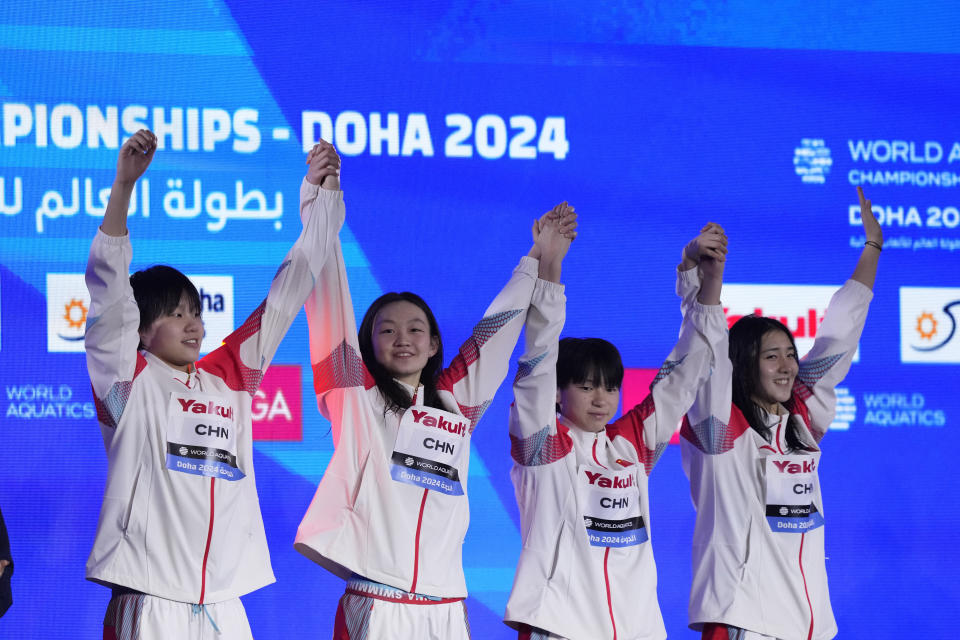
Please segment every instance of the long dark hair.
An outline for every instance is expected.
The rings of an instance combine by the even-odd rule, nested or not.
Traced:
[[[371,304],[364,316],[358,332],[358,341],[363,362],[385,400],[385,411],[402,411],[412,406],[412,399],[409,394],[375,358],[372,337],[374,321],[380,310],[391,303],[404,301],[414,304],[423,311],[427,319],[431,338],[436,338],[438,347],[436,353],[428,359],[422,372],[420,381],[424,388],[424,405],[444,409],[437,391],[436,380],[442,368],[443,360],[442,340],[436,319],[426,302],[419,296],[410,292],[391,292],[382,295]]]
[[[765,412],[752,398],[759,389],[759,358],[763,336],[772,331],[781,331],[788,337],[796,354],[796,347],[794,339],[789,329],[782,323],[775,319],[752,315],[741,317],[729,330],[729,357],[733,366],[732,395],[733,402],[743,414],[750,426],[768,441],[772,441],[772,428],[766,425],[764,418]],[[786,435],[787,446],[791,450],[803,450],[807,448],[801,441],[796,431],[797,427],[792,419],[788,424]],[[791,397],[786,404],[788,408],[792,406],[793,394],[791,389]]]

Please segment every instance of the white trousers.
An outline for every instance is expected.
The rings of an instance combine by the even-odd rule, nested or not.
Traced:
[[[111,598],[104,621],[104,640],[169,640],[174,638],[178,640],[253,640],[244,608],[239,598],[208,605],[196,605],[169,600],[144,594],[126,593]]]

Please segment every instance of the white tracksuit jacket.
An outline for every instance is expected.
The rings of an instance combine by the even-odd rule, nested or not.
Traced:
[[[393,480],[391,460],[401,420],[395,412],[385,413],[383,400],[361,360],[352,303],[341,249],[338,241],[333,259],[328,260],[307,305],[315,388],[320,412],[332,422],[336,449],[298,530],[295,549],[344,579],[353,573],[404,590],[437,597],[465,597],[467,593],[462,564],[462,546],[470,515],[466,490],[470,434],[508,371],[510,357],[524,323],[537,276],[538,261],[524,257],[448,368],[438,377],[438,391],[447,412],[464,417],[464,431],[454,438],[464,453],[460,477],[463,495],[450,495]],[[422,406],[423,387],[416,391],[417,406]],[[310,208],[309,194],[302,207]]]
[[[785,640],[824,640],[835,636],[837,628],[830,603],[825,566],[823,508],[817,471],[820,453],[819,444],[834,416],[836,404],[835,387],[847,373],[864,325],[872,291],[857,281],[849,280],[832,298],[811,350],[801,361],[787,415],[775,422],[771,443],[753,430],[731,400],[732,367],[728,357],[721,357],[707,384],[702,388],[681,430],[682,459],[697,513],[693,544],[693,576],[689,608],[690,626],[699,630],[704,623],[721,623]],[[801,490],[809,492],[807,507],[811,504],[820,515],[790,530],[777,522],[777,515],[767,508],[768,483],[778,481],[777,460],[786,473],[804,472]],[[787,465],[786,427],[791,423],[810,451],[796,452],[795,467]]]
[[[319,205],[301,214],[304,229],[274,277],[267,298],[221,346],[198,361],[190,374],[171,368],[148,352],[137,352],[139,313],[128,278],[132,253],[129,236],[111,237],[99,231],[92,245],[85,279],[92,298],[85,339],[87,362],[108,460],[107,482],[94,545],[87,563],[87,579],[108,585],[118,585],[167,599],[191,603],[215,603],[237,597],[274,582],[257,494],[253,467],[251,400],[278,345],[306,299],[337,234],[342,201],[339,191],[325,191]],[[235,460],[216,468],[236,475],[237,481],[168,469],[168,460],[195,468],[210,461],[189,458],[188,446],[177,446],[179,424],[187,424],[194,440],[186,444],[222,449],[220,442],[232,438]]]
[[[572,640],[618,639],[623,640],[660,639],[667,637],[656,596],[657,573],[649,535],[648,475],[666,447],[699,387],[709,374],[719,344],[725,344],[726,321],[720,306],[703,306],[693,300],[700,289],[696,269],[678,273],[678,290],[689,308],[682,323],[679,340],[659,372],[645,400],[597,434],[559,423],[555,414],[557,343],[564,319],[564,298],[561,286],[537,287],[528,313],[525,352],[520,361],[514,386],[515,400],[510,417],[510,434],[515,465],[511,473],[521,517],[522,550],[504,620],[513,627],[522,622]],[[582,492],[584,480],[592,477],[598,481],[619,471],[621,485],[636,486],[612,497],[639,501],[639,515],[645,528],[639,535],[640,544],[619,547],[590,545],[585,517],[590,517],[596,498]]]

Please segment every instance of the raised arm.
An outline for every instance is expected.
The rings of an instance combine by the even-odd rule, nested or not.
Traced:
[[[87,366],[91,381],[98,418],[105,444],[108,448],[125,408],[131,382],[142,369],[144,362],[138,353],[140,316],[129,280],[132,251],[126,226],[127,212],[131,193],[135,183],[148,167],[156,150],[156,137],[149,130],[140,130],[123,144],[118,155],[117,172],[102,224],[92,243],[86,269],[85,279],[91,300],[84,340]]]
[[[117,164],[117,171],[101,227],[103,232],[111,236],[127,236],[126,221],[131,194],[136,182],[145,172],[152,160],[157,147],[157,138],[150,130],[140,129],[121,146]]]
[[[310,294],[335,248],[339,230],[344,218],[342,195],[338,188],[339,158],[332,145],[322,142],[313,148],[308,158],[309,169],[301,189],[302,200],[306,189],[308,206],[301,205],[300,215],[303,225],[302,232],[284,259],[272,281],[266,298],[238,329],[229,335],[222,346],[199,361],[198,367],[215,373],[251,394],[255,392],[281,341]],[[319,190],[311,180],[324,184]]]
[[[861,218],[863,223],[866,239],[865,244],[851,278],[872,289],[875,281],[879,257],[883,244],[883,235],[881,227],[873,214],[871,201],[865,198],[862,188],[858,186],[857,189],[861,212]]]
[[[862,218],[867,239],[851,278],[831,298],[823,321],[818,329],[814,345],[801,361],[793,392],[794,401],[802,402],[814,438],[819,441],[826,432],[835,415],[836,405],[836,386],[846,376],[854,357],[865,323],[874,284],[883,238],[880,226],[873,214],[870,200],[866,199],[860,187],[858,187]]]
[[[608,427],[608,434],[623,436],[633,443],[648,474],[671,439],[684,415],[689,409],[720,358],[726,358],[726,320],[719,302],[719,297],[727,251],[727,241],[721,226],[710,223],[684,248],[683,261],[679,267],[677,289],[683,299],[684,292],[695,288],[696,295],[682,301],[683,315],[678,340],[650,386],[650,392],[644,400]],[[694,278],[698,270],[702,279]]]
[[[681,262],[678,266],[678,285],[677,292],[681,299],[681,311],[686,317],[686,311],[694,300],[698,300],[703,304],[719,304],[719,296],[727,250],[727,238],[722,227],[718,223],[709,222],[700,231],[683,249]]]
[[[343,392],[347,390],[363,391],[366,373],[359,350],[356,322],[341,241],[337,236],[332,238],[331,249],[316,278],[316,282],[305,303],[309,331],[310,351],[315,391],[320,412],[332,422],[334,442],[338,442],[345,408]],[[322,175],[321,168],[325,166],[325,159],[319,156],[321,149],[315,146],[308,156],[309,170],[301,185],[300,204],[301,216],[310,216],[313,212],[323,210],[332,199],[339,203],[338,228],[345,216],[342,192],[333,190],[340,187],[339,172]]]
[[[540,255],[540,277],[535,285],[525,324],[525,351],[518,361],[517,374],[513,384],[514,402],[511,406],[509,424],[512,457],[519,465],[530,466],[548,464],[561,458],[570,450],[571,441],[557,434],[556,406],[556,367],[559,335],[565,321],[565,297],[563,287],[559,282],[562,261],[575,234],[573,208],[562,203],[534,224],[535,247]]]

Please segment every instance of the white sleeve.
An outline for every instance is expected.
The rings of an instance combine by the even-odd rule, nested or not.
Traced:
[[[106,429],[116,429],[125,408],[133,378],[138,370],[139,323],[140,315],[129,280],[129,267],[133,256],[129,236],[110,236],[98,230],[90,249],[85,278],[91,300],[84,340],[87,366],[92,385],[98,417],[105,438],[109,437]]]
[[[558,341],[565,321],[565,298],[563,285],[543,280],[537,280],[526,319],[525,330],[525,351],[518,361],[517,373],[513,385],[514,401],[510,408],[509,425],[512,457],[518,465],[533,466],[548,464],[563,457],[573,444],[557,435],[556,409]]]
[[[832,296],[824,319],[817,331],[814,345],[801,361],[799,371],[793,388],[794,396],[804,403],[808,411],[809,423],[813,436],[818,440],[824,435],[834,417],[837,401],[835,387],[846,376],[854,356],[864,327],[868,309],[874,293],[869,287],[855,280],[849,280]]]

